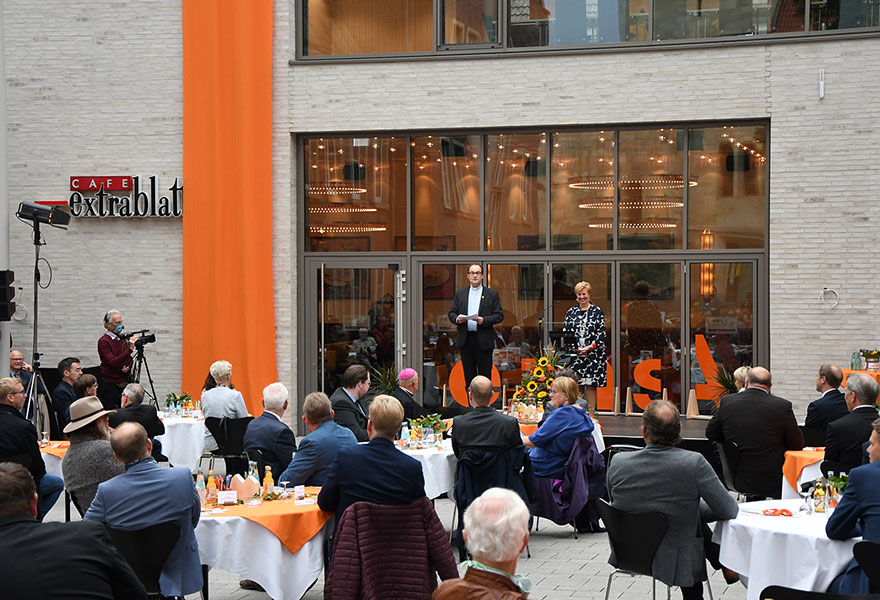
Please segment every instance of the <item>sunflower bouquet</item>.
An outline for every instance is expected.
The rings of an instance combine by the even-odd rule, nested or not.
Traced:
[[[558,370],[557,362],[560,356],[550,348],[545,348],[536,359],[536,364],[531,368],[523,372],[521,384],[517,386],[513,396],[513,401],[511,405],[511,413],[519,419],[529,421],[540,421],[549,398],[549,389]]]

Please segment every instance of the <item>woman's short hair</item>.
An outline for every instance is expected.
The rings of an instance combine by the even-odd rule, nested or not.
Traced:
[[[372,424],[373,429],[379,436],[391,439],[399,432],[404,416],[404,410],[401,404],[397,398],[386,395],[377,395],[369,407],[369,419]]]
[[[93,375],[89,374],[83,374],[75,381],[73,385],[75,397],[78,399],[85,397],[87,389],[98,383],[97,382],[97,378]]]
[[[552,383],[551,388],[558,392],[562,392],[566,397],[566,404],[575,404],[579,396],[579,388],[576,381],[569,377],[561,376],[563,377],[556,377]]]
[[[741,366],[733,372],[733,376],[735,380],[739,382],[741,385],[745,383],[747,379],[750,367],[746,366]]]
[[[232,366],[228,361],[220,360],[211,364],[210,369],[210,374],[218,385],[224,378],[231,374]]]
[[[585,281],[579,281],[574,287],[574,291],[576,295],[582,291],[586,291],[588,294],[592,294],[592,287],[590,283]]]
[[[482,559],[494,562],[503,562],[518,556],[528,531],[529,511],[522,499],[513,491],[500,488],[490,488],[472,502],[465,512],[464,519],[464,528],[467,538],[467,547],[476,559]]]

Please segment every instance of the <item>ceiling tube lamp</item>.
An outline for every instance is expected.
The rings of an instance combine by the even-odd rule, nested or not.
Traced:
[[[702,263],[700,267],[700,294],[705,301],[712,299],[715,293],[714,278],[714,263]],[[714,233],[708,228],[703,230],[701,237],[701,249],[714,249]]]

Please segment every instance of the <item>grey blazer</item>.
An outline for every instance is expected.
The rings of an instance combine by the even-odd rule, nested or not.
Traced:
[[[737,516],[738,510],[735,500],[730,496],[710,465],[701,454],[673,447],[649,444],[643,450],[616,454],[608,469],[607,480],[613,507],[629,512],[643,512],[658,511],[667,515],[669,526],[653,560],[653,576],[668,585],[692,586],[707,579],[703,542],[700,531],[700,516],[708,521],[733,519]]]

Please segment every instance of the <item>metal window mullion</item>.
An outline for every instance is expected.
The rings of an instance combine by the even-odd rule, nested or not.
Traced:
[[[654,33],[653,35],[655,14],[654,7],[654,0],[649,0],[649,5],[648,36],[648,40],[647,40],[649,44],[654,42]]]
[[[684,140],[683,191],[682,236],[682,250],[687,250],[689,245],[688,243],[689,235],[688,224],[689,202],[689,134],[690,128],[684,127],[684,133],[683,138]]]
[[[486,201],[487,197],[486,188],[488,184],[488,168],[486,160],[486,156],[488,156],[488,134],[480,134],[480,149],[479,151],[481,166],[480,174],[481,178],[480,193],[480,239],[479,252],[485,252],[489,249],[487,247],[486,214],[487,206]]]
[[[612,242],[612,251],[617,251],[619,248],[619,191],[620,161],[619,157],[620,149],[620,129],[614,130],[614,158],[613,181],[613,226],[612,231],[613,235]]]

